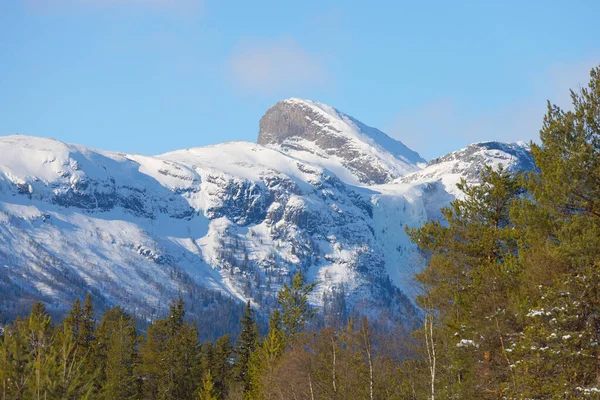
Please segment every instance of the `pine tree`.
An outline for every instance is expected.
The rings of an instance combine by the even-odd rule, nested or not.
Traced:
[[[209,368],[213,375],[215,390],[217,397],[221,399],[226,397],[232,376],[232,370],[231,361],[234,351],[231,341],[231,336],[227,334],[218,338],[215,343],[213,360]]]
[[[30,353],[30,348],[26,330],[25,321],[18,318],[10,325],[6,325],[3,331],[0,364],[1,362],[0,375],[2,378],[2,400],[15,399],[21,399],[27,387],[27,370]]]
[[[86,307],[82,308],[79,299],[76,299],[71,309],[63,321],[62,328],[57,330],[55,343],[56,343],[57,358],[60,364],[61,378],[58,390],[63,398],[83,398],[87,395],[91,395],[95,373],[93,362],[93,356],[91,347],[93,338],[90,329],[90,319],[93,324],[93,310],[89,306],[89,295],[86,301]]]
[[[542,144],[531,146],[540,174],[532,174],[528,182],[530,196],[522,200],[514,214],[523,228],[523,245],[520,252],[526,271],[520,315],[526,327],[513,347],[517,385],[512,392],[552,398],[560,397],[571,398],[597,395],[600,385],[600,292],[600,256],[598,252],[600,244],[600,66],[591,71],[588,87],[572,93],[573,111],[565,111],[549,103],[541,133]]]
[[[33,306],[25,325],[29,347],[29,357],[26,374],[26,384],[25,397],[40,400],[52,395],[53,382],[57,382],[57,367],[56,360],[51,348],[52,344],[51,319],[42,303],[36,302]]]
[[[316,314],[317,310],[312,308],[308,302],[308,297],[315,287],[316,283],[305,284],[302,272],[299,269],[292,280],[291,286],[285,284],[278,294],[278,303],[282,310],[282,317],[283,329],[288,337],[293,339],[301,330],[308,321]]]
[[[427,267],[416,277],[423,286],[423,293],[418,299],[421,306],[437,317],[437,322],[421,334],[422,339],[437,349],[436,356],[440,373],[435,376],[447,392],[439,395],[469,398],[482,395],[482,388],[486,389],[484,396],[499,397],[512,374],[505,346],[506,339],[520,328],[512,316],[513,299],[517,295],[522,271],[517,259],[518,237],[510,215],[511,207],[520,197],[523,191],[520,180],[502,169],[494,170],[489,167],[482,172],[480,185],[469,186],[463,179],[457,186],[465,195],[441,211],[446,222],[430,221],[420,228],[406,230],[412,239],[421,249],[427,260]]]
[[[198,375],[197,356],[198,349],[197,342],[198,333],[195,327],[183,320],[185,315],[183,301],[180,297],[177,302],[172,303],[169,315],[166,320],[157,320],[149,327],[146,341],[141,345],[140,356],[140,363],[136,370],[143,382],[142,388],[143,396],[147,397],[165,399],[185,399],[192,398],[197,388],[197,383],[194,377]]]
[[[600,380],[599,356],[600,331],[598,327],[600,306],[600,263],[586,270],[581,270],[579,274],[562,278],[553,285],[546,288],[536,307],[530,308],[527,317],[529,321],[520,337],[511,348],[517,384],[512,391],[512,395],[521,395],[533,398],[555,398],[559,396],[567,398],[585,397],[586,390],[588,395],[592,395]]]
[[[199,400],[217,400],[218,398],[214,386],[214,382],[209,368],[205,373],[202,382],[199,392]]]
[[[10,352],[9,347],[8,336],[11,334],[7,332],[7,327],[5,327],[2,332],[2,335],[0,343],[0,366],[1,394],[1,400],[6,400],[8,395],[11,390],[11,371],[12,367],[11,362],[12,355]]]
[[[59,380],[55,382],[56,389],[55,392],[58,397],[65,399],[82,399],[91,398],[94,388],[94,376],[85,365],[90,362],[91,354],[89,351],[84,351],[82,347],[78,345],[74,331],[77,332],[71,325],[73,319],[67,318],[63,321],[62,328],[57,330],[53,351],[55,352],[58,363],[59,375]],[[76,309],[77,305],[73,307]]]
[[[116,398],[127,399],[136,397],[138,392],[137,381],[134,374],[134,370],[137,360],[138,337],[136,331],[135,320],[118,306],[107,311],[104,315],[95,333],[96,343],[94,350],[95,365],[98,370],[97,380],[99,389],[99,398],[110,399]]]
[[[234,368],[235,379],[242,383],[244,393],[248,393],[250,390],[250,378],[248,371],[251,354],[255,351],[259,335],[258,329],[250,302],[248,301],[241,321],[242,329],[237,342],[236,351],[237,356]]]
[[[265,388],[273,384],[274,374],[280,356],[284,353],[286,346],[286,337],[282,325],[282,316],[279,310],[276,309],[270,317],[268,334],[257,347],[256,351],[251,354],[249,362],[249,368],[250,388],[247,394],[247,398],[254,399],[262,398]]]
[[[94,334],[95,326],[96,322],[95,318],[95,314],[93,306],[91,294],[88,293],[85,298],[83,310],[82,315],[82,320],[80,330],[77,336],[78,345],[82,347],[86,352],[90,349],[91,345],[95,339]]]
[[[79,298],[77,298],[73,304],[71,309],[67,315],[63,320],[63,325],[71,329],[71,336],[73,336],[77,342],[76,344],[79,345],[79,339],[82,335],[83,331],[83,324],[84,316],[83,312]]]

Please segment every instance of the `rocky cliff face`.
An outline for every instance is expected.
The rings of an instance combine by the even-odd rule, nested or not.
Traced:
[[[325,309],[360,310],[378,314],[392,310],[397,318],[408,321],[415,315],[411,277],[415,270],[416,250],[404,232],[404,225],[415,226],[439,216],[438,209],[456,196],[453,185],[461,176],[475,182],[483,164],[502,165],[514,171],[534,167],[526,146],[493,142],[477,144],[435,160],[422,170],[416,164],[421,159],[398,142],[327,106],[292,99],[273,106],[261,120],[260,144],[237,142],[173,152],[154,157],[105,152],[53,140],[22,136],[0,137],[0,306],[7,315],[34,300],[43,300],[57,312],[90,290],[100,305],[125,304],[141,318],[151,319],[166,312],[170,300],[182,292],[192,314],[215,320],[209,325],[219,333],[236,320],[243,301],[250,300],[265,314],[274,306],[277,290],[299,269],[318,286],[311,302]]]
[[[287,153],[303,158],[309,157],[313,161],[320,159],[323,166],[330,167],[337,172],[344,169],[359,182],[365,184],[379,184],[388,182],[407,173],[418,170],[417,163],[425,161],[415,152],[409,149],[400,142],[392,139],[379,130],[369,127],[350,117],[326,105],[305,100],[289,99],[280,102],[271,107],[260,120],[259,144],[279,149]]]

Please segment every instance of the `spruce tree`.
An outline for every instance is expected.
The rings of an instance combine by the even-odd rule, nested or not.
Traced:
[[[214,382],[211,374],[210,369],[207,369],[202,380],[202,384],[199,391],[199,400],[216,400],[218,399],[216,391],[214,386]]]
[[[40,400],[48,397],[52,397],[53,393],[54,383],[58,381],[57,370],[58,370],[55,355],[52,351],[52,332],[51,319],[42,303],[38,302],[34,304],[25,324],[29,349],[29,356],[26,373],[26,388],[24,393],[25,397]]]
[[[235,378],[237,381],[242,383],[244,393],[248,393],[250,389],[250,378],[248,371],[251,354],[255,351],[259,335],[257,324],[256,324],[254,312],[251,307],[250,301],[248,301],[241,321],[242,329],[238,339],[235,351],[237,356],[234,368]]]
[[[78,343],[76,337],[77,330],[71,325],[73,320],[67,316],[63,322],[62,326],[57,330],[53,348],[59,365],[59,380],[55,382],[56,389],[55,392],[56,396],[65,399],[80,399],[91,398],[94,391],[94,374],[86,367],[91,359],[91,353],[83,349]],[[77,309],[78,304],[75,304],[73,309]]]
[[[293,339],[301,330],[308,321],[316,314],[317,310],[311,307],[308,301],[308,297],[316,285],[316,283],[305,284],[302,272],[299,269],[292,279],[291,285],[285,284],[278,294],[278,303],[282,310],[282,322],[284,331],[288,337]]]
[[[267,335],[257,347],[256,351],[251,354],[249,362],[249,368],[250,388],[246,395],[249,399],[256,399],[261,398],[266,388],[273,383],[274,375],[279,359],[284,352],[286,347],[286,337],[282,325],[282,316],[279,310],[275,309],[269,320],[269,329]]]
[[[146,341],[141,345],[140,356],[140,362],[136,370],[142,381],[142,395],[145,397],[165,399],[179,399],[183,400],[192,398],[196,392],[198,383],[195,378],[198,374],[197,355],[198,351],[197,340],[198,335],[195,327],[183,320],[185,315],[183,301],[180,297],[177,302],[173,302],[167,319],[155,321],[148,329]]]
[[[85,351],[89,350],[93,341],[95,340],[94,333],[96,323],[94,307],[93,306],[91,294],[88,293],[86,296],[82,312],[82,321],[81,326],[77,339],[78,345],[82,347]]]
[[[97,375],[99,398],[108,399],[118,398],[123,399],[135,398],[138,393],[137,381],[134,372],[137,359],[138,336],[136,332],[135,320],[118,306],[107,311],[104,315],[95,333],[96,341],[94,352],[95,363],[98,370]]]
[[[234,354],[234,351],[230,335],[226,334],[218,338],[215,343],[212,363],[209,367],[213,377],[215,391],[218,398],[222,399],[226,397],[232,378],[232,369],[231,360]]]
[[[76,344],[79,345],[79,341],[83,333],[84,328],[83,326],[84,316],[79,297],[74,302],[66,317],[63,320],[63,325],[71,330],[71,336],[73,336],[77,342]]]
[[[2,400],[15,399],[22,399],[27,386],[27,371],[30,354],[30,347],[27,335],[26,324],[21,318],[17,317],[13,323],[5,326],[3,330],[2,340],[0,374],[2,378]]]

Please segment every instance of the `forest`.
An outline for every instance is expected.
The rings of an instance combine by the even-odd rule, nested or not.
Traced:
[[[458,184],[463,195],[442,210],[444,218],[407,231],[422,253],[423,267],[415,277],[421,293],[416,300],[422,311],[420,327],[412,332],[359,316],[331,322],[331,326],[318,329],[310,322],[318,311],[307,302],[315,284],[306,283],[300,271],[279,293],[266,333],[261,334],[255,312],[249,302],[240,321],[241,331],[235,338],[227,335],[200,344],[197,323],[186,319],[183,300],[173,301],[167,318],[153,321],[143,332],[137,328],[135,319],[119,305],[97,316],[91,296],[76,302],[63,320],[54,324],[42,303],[36,303],[28,314],[2,327],[0,339],[0,399],[449,399],[553,399],[600,398],[600,66],[591,71],[588,86],[571,92],[572,110],[565,110],[549,102],[538,142],[530,145],[538,169],[517,175],[489,167],[481,172],[481,185]]]

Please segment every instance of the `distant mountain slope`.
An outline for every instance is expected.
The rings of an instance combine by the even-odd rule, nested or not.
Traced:
[[[474,143],[464,148],[432,160],[421,170],[403,177],[398,181],[409,183],[441,182],[449,193],[458,194],[456,185],[462,177],[473,184],[478,181],[481,172],[486,165],[494,167],[502,165],[511,172],[533,170],[535,166],[535,162],[530,152],[529,145],[523,142],[515,143],[504,143],[495,141]]]
[[[319,281],[319,289],[312,301],[319,304],[325,294],[344,289],[349,307],[362,303],[377,304],[393,293],[370,225],[373,212],[369,197],[347,186],[331,173],[257,144],[239,142],[169,153],[155,158],[98,151],[53,140],[22,136],[0,138],[0,151],[13,153],[0,164],[0,263],[6,287],[2,294],[25,292],[60,306],[91,289],[108,304],[122,303],[135,308],[138,315],[148,318],[166,309],[168,300],[183,292],[190,295],[211,289],[239,301],[250,299],[267,310],[274,304],[277,291],[297,268],[302,268],[310,279]],[[404,313],[410,313],[411,306],[406,302]]]
[[[339,148],[329,147],[324,156],[321,151],[293,150],[290,143],[303,143],[311,135],[296,125],[293,138],[276,138],[285,130],[272,121],[268,123],[275,136],[260,132],[264,145],[240,142],[177,151],[151,157],[101,151],[53,140],[19,135],[0,137],[0,305],[6,317],[18,312],[35,300],[42,300],[58,313],[75,298],[91,291],[100,307],[122,303],[140,318],[149,320],[165,313],[170,300],[182,293],[192,314],[214,321],[206,327],[212,333],[226,332],[237,319],[243,301],[250,300],[264,314],[274,307],[276,293],[295,271],[302,269],[309,280],[319,283],[311,301],[325,310],[360,310],[373,314],[393,312],[396,318],[409,321],[417,312],[410,298],[415,294],[411,277],[418,265],[418,253],[404,232],[404,225],[418,226],[430,218],[439,218],[439,207],[448,204],[456,194],[453,184],[462,176],[476,183],[478,173],[484,164],[503,165],[511,170],[533,169],[533,162],[526,146],[493,142],[479,143],[434,160],[422,170],[415,165],[421,159],[396,142],[392,142],[341,114],[335,114],[314,137],[341,138]],[[374,162],[372,170],[345,157],[349,145],[366,164]],[[310,105],[310,110],[324,119],[334,109]],[[369,177],[382,177],[383,184],[374,184]],[[298,112],[307,113],[305,102]],[[314,130],[314,122],[303,129]]]
[[[348,183],[378,184],[389,182],[396,178],[419,169],[417,163],[426,162],[417,153],[378,130],[367,126],[355,119],[327,105],[306,100],[292,98],[280,102],[271,107],[260,120],[259,144],[279,149],[288,154],[326,167]]]

